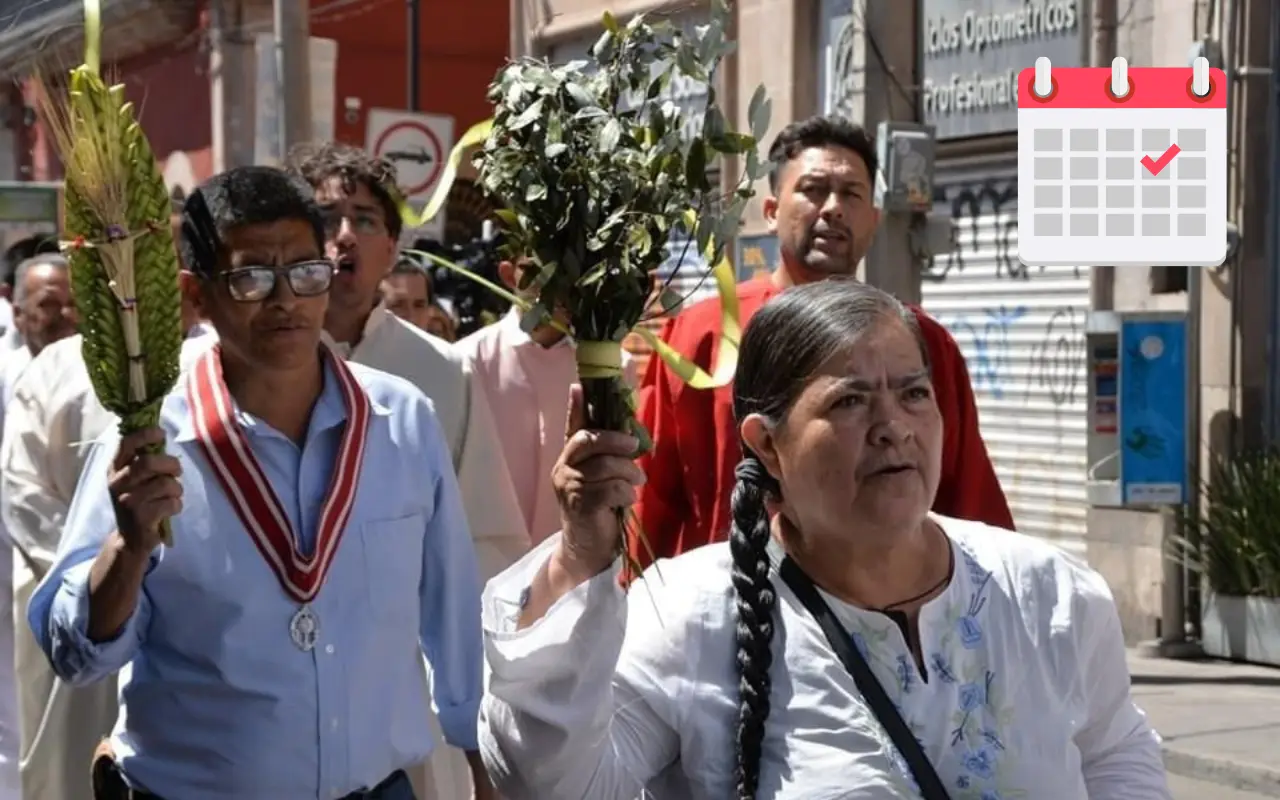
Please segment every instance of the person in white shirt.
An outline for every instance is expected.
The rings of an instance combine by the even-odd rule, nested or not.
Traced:
[[[11,310],[14,330],[22,344],[0,356],[0,396],[7,405],[14,384],[34,355],[51,343],[74,334],[77,320],[70,287],[67,260],[59,253],[41,253],[25,260],[16,268]]]
[[[450,446],[482,580],[492,577],[526,553],[530,547],[519,504],[506,472],[502,451],[483,386],[473,378],[463,358],[447,343],[398,318],[378,302],[379,286],[394,264],[402,224],[394,197],[395,169],[388,161],[372,157],[361,149],[338,143],[297,146],[288,156],[288,168],[312,185],[326,218],[326,256],[337,265],[325,320],[326,341],[344,358],[406,379],[431,399]],[[471,795],[471,774],[461,750],[442,746],[434,751],[427,766],[409,771],[418,795],[443,800],[468,800]],[[434,732],[439,733],[434,713],[430,715]]]
[[[96,400],[81,354],[81,337],[77,335],[49,345],[34,359],[17,384],[6,415],[0,453],[0,509],[14,547],[13,592],[14,616],[20,621],[14,642],[21,739],[20,767],[24,800],[65,800],[92,797],[88,766],[95,747],[110,731],[117,717],[115,678],[78,689],[57,679],[25,620],[31,594],[53,564],[75,489],[94,440],[117,421]]]
[[[633,800],[645,789],[661,800],[971,800],[1020,797],[1048,800],[1170,800],[1157,736],[1130,696],[1124,644],[1113,599],[1099,574],[1046,542],[979,524],[930,514],[938,483],[942,432],[924,345],[914,314],[879,289],[847,280],[830,280],[786,290],[757,312],[743,339],[732,398],[746,454],[737,470],[730,539],[655,564],[626,596],[617,584],[619,537],[616,509],[630,505],[644,476],[632,460],[637,441],[620,433],[577,430],[568,441],[554,475],[564,529],[488,585],[483,606],[490,679],[481,715],[481,752],[497,788],[509,800]],[[581,427],[581,392],[576,391],[571,431]]]
[[[23,238],[6,248],[0,270],[0,356],[16,350],[20,350],[23,343],[21,333],[15,322],[15,312],[13,300],[16,293],[16,279],[18,270],[22,263],[39,255],[60,253],[59,245],[54,234],[37,234]]]
[[[51,345],[75,333],[76,315],[70,287],[67,260],[59,254],[45,252],[24,260],[17,268],[14,276],[13,323],[22,344],[0,357],[0,431],[4,430],[4,419],[14,399],[17,386],[35,358]],[[20,531],[9,530],[4,517],[0,515],[0,800],[17,799],[21,788],[20,765],[24,751],[22,747],[21,696],[28,688],[16,670],[17,642],[24,638],[16,629],[27,627],[16,622],[15,589],[25,571],[21,558],[14,559],[14,551]],[[7,439],[0,433],[0,447]]]
[[[115,675],[86,687],[73,687],[56,676],[25,621],[31,594],[50,568],[58,548],[71,502],[93,442],[118,420],[97,401],[81,352],[82,339],[78,334],[46,346],[17,381],[6,413],[0,448],[0,514],[14,547],[13,589],[14,618],[19,620],[14,645],[21,742],[19,762],[24,800],[69,800],[93,796],[88,765],[99,742],[111,732],[117,717],[117,693]],[[184,320],[190,320],[180,357],[184,373],[218,338],[192,317],[189,305],[184,303]]]

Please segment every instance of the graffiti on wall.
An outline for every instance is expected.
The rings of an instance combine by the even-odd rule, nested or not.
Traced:
[[[1055,407],[1083,401],[1079,375],[1084,366],[1084,313],[1076,308],[1067,305],[1053,309],[1044,324],[1030,323],[1026,306],[999,306],[985,309],[972,316],[962,316],[942,322],[969,355],[967,359],[974,392],[986,392],[997,399],[1020,399],[1025,402],[1037,396],[1046,397]],[[1018,363],[1029,355],[1020,339],[1031,328],[1037,335],[1030,346],[1028,369]],[[1018,384],[1027,379],[1027,386]]]
[[[1047,397],[1054,406],[1069,405],[1083,400],[1079,378],[1085,359],[1084,313],[1074,307],[1062,306],[1051,311],[1046,322],[1036,325],[1028,320],[1028,307],[1000,305],[977,313],[944,321],[945,326],[969,354],[966,360],[975,393],[986,392],[998,400],[1011,399],[1029,400],[1036,395]],[[1029,353],[1029,370],[1019,364],[1028,352],[1019,340],[1030,329],[1037,331]],[[1026,386],[1018,386],[1022,380],[1027,380]]]
[[[974,260],[981,252],[983,261],[989,259],[994,251],[996,277],[1014,280],[1029,280],[1033,273],[1043,272],[1044,267],[1030,268],[1019,261],[1017,250],[1017,177],[985,179],[963,183],[935,184],[934,203],[946,207],[952,220],[951,249],[948,253],[931,256],[923,272],[924,281],[943,282],[954,272],[963,273],[967,262]]]

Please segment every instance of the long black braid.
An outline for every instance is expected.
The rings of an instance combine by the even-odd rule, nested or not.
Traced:
[[[867,330],[884,321],[903,325],[914,335],[924,366],[928,365],[927,350],[915,314],[885,292],[849,279],[834,278],[787,289],[764,305],[752,318],[743,335],[734,382],[734,418],[741,426],[748,417],[758,416],[774,429],[784,425],[792,405],[814,376]],[[736,469],[731,504],[732,581],[736,600],[736,657],[739,680],[739,715],[736,740],[736,800],[756,800],[766,725],[770,712],[772,641],[779,621],[774,615],[778,597],[770,578],[769,544],[770,530],[766,499],[782,500],[782,487],[744,443],[744,457]],[[863,152],[843,134],[850,126],[803,123],[779,135],[781,160],[793,159],[800,149],[831,144]]]
[[[737,761],[735,774],[738,800],[754,800],[759,785],[761,760],[766,721],[770,713],[771,670],[772,660],[771,644],[775,629],[774,612],[776,593],[770,578],[770,562],[767,550],[770,537],[770,528],[766,505],[767,494],[777,491],[776,483],[756,457],[749,452],[738,465],[731,499],[732,527],[729,541],[733,564],[732,581],[736,596],[736,635],[739,682],[739,717],[737,731]]]

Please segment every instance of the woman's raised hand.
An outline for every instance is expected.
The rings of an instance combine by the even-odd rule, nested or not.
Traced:
[[[558,560],[561,568],[573,574],[579,581],[588,579],[609,567],[617,557],[623,532],[616,511],[634,505],[637,487],[645,483],[644,473],[634,460],[638,445],[636,438],[620,432],[584,430],[586,413],[581,386],[575,385],[571,388],[565,446],[552,472],[552,481],[561,509],[563,532]]]

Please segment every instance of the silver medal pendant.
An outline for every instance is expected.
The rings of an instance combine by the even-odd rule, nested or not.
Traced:
[[[291,639],[295,645],[304,652],[309,652],[313,650],[318,640],[319,628],[319,619],[309,605],[302,605],[292,617],[289,626]]]

